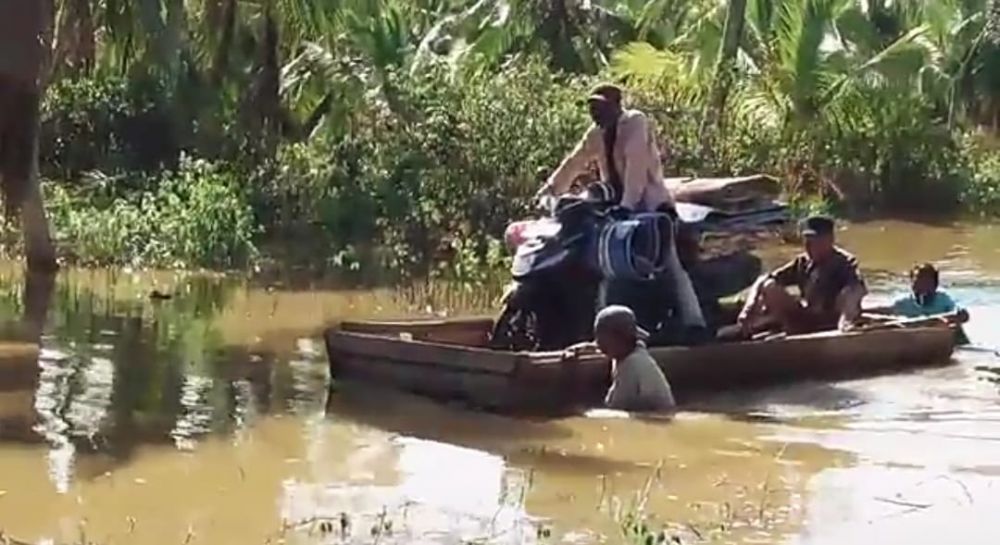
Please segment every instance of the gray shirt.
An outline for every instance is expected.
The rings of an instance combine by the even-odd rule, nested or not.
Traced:
[[[675,404],[671,389],[662,371],[647,350],[644,344],[639,342],[634,351],[620,361],[616,360],[612,362],[612,384],[606,396],[605,403],[609,408],[626,411],[639,412],[654,412],[671,410]]]

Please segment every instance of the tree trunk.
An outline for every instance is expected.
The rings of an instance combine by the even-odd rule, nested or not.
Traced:
[[[93,67],[96,59],[96,46],[95,31],[90,0],[70,0],[63,3],[57,16],[52,68],[56,72],[66,71],[65,75],[76,76],[89,73]]]
[[[29,270],[53,270],[55,266],[55,254],[49,234],[49,229],[39,184],[38,167],[38,139],[40,91],[35,88],[0,76],[0,179],[3,191],[5,212],[8,217],[20,215]]]
[[[715,80],[699,133],[703,148],[710,149],[710,131],[721,132],[725,109],[736,66],[736,57],[741,39],[745,20],[746,0],[729,0],[723,35],[723,41],[720,49],[716,67]]]
[[[220,38],[213,55],[212,65],[210,75],[210,82],[216,89],[220,86],[227,72],[230,52],[234,38],[237,6],[236,0],[226,0],[222,10],[221,16],[218,22],[221,27],[221,32],[218,25],[209,27],[211,32],[220,32]]]
[[[51,236],[38,174],[38,144],[36,136],[33,146],[31,174],[27,183],[27,190],[21,208],[21,222],[24,239],[25,252],[29,273],[54,271],[58,268],[54,247]]]
[[[54,12],[52,0],[3,0],[0,4],[0,51],[5,52],[0,57],[0,173],[7,215],[12,216],[16,213],[20,214],[29,270],[52,270],[56,268],[55,254],[50,235],[39,183],[38,170],[38,133],[40,98],[44,92],[46,69],[50,59]]]
[[[54,289],[56,276],[52,271],[29,271],[25,272],[25,280],[23,298],[22,332],[26,341],[35,343],[39,343],[46,323]]]

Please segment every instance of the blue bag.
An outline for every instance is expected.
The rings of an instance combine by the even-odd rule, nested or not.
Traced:
[[[596,239],[596,257],[597,267],[605,278],[612,279],[640,281],[653,279],[666,269],[673,235],[673,223],[671,217],[663,213],[654,212],[636,214],[625,220],[611,221],[601,226]]]

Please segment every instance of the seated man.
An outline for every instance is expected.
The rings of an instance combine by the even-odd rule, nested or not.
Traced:
[[[868,292],[859,272],[856,258],[836,246],[833,220],[824,216],[814,216],[802,221],[801,228],[805,249],[803,254],[776,270],[760,278],[751,289],[750,294],[737,320],[745,336],[750,336],[763,327],[758,322],[776,322],[786,333],[793,334],[821,331],[837,328],[843,331],[850,329],[861,315],[861,301]],[[791,286],[799,287],[800,298],[789,294],[785,289]]]
[[[891,308],[892,314],[913,318],[932,316],[939,316],[950,323],[961,324],[969,321],[969,315],[967,311],[959,306],[947,293],[939,289],[939,275],[937,270],[932,264],[926,263],[915,267],[910,271],[911,287],[911,293],[896,299]]]

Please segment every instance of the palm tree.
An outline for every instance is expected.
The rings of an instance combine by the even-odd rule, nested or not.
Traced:
[[[909,91],[921,73],[920,65],[936,67],[940,64],[940,54],[928,38],[929,28],[924,25],[909,29],[879,45],[864,47],[848,37],[868,32],[864,22],[854,17],[857,3],[847,0],[786,0],[782,2],[767,0],[750,0],[747,39],[743,47],[748,63],[749,83],[741,88],[740,113],[753,117],[755,121],[786,126],[804,127],[819,118],[835,123],[850,121],[841,108],[846,98],[858,96],[867,89],[886,88]]]
[[[957,112],[964,112],[973,123],[991,128],[994,133],[1000,132],[1000,1],[992,0],[987,7],[987,2],[983,1],[973,8],[981,7],[983,11],[970,13],[966,19],[968,23],[956,37],[957,56],[961,59],[954,74],[950,108],[952,121]],[[967,40],[959,40],[963,36]]]
[[[736,67],[736,58],[740,44],[745,20],[746,0],[731,0],[728,5],[723,34],[723,41],[719,53],[714,83],[699,133],[704,145],[708,147],[707,130],[718,129],[723,116],[732,81]]]
[[[609,64],[609,56],[616,46],[641,38],[661,39],[661,21],[655,16],[662,15],[662,9],[671,3],[667,0],[620,0],[616,1],[548,0],[480,0],[444,17],[426,33],[421,45],[418,65],[428,62],[435,54],[455,64],[476,70],[496,68],[511,60],[527,54],[543,54],[553,69],[581,73],[597,73]]]

